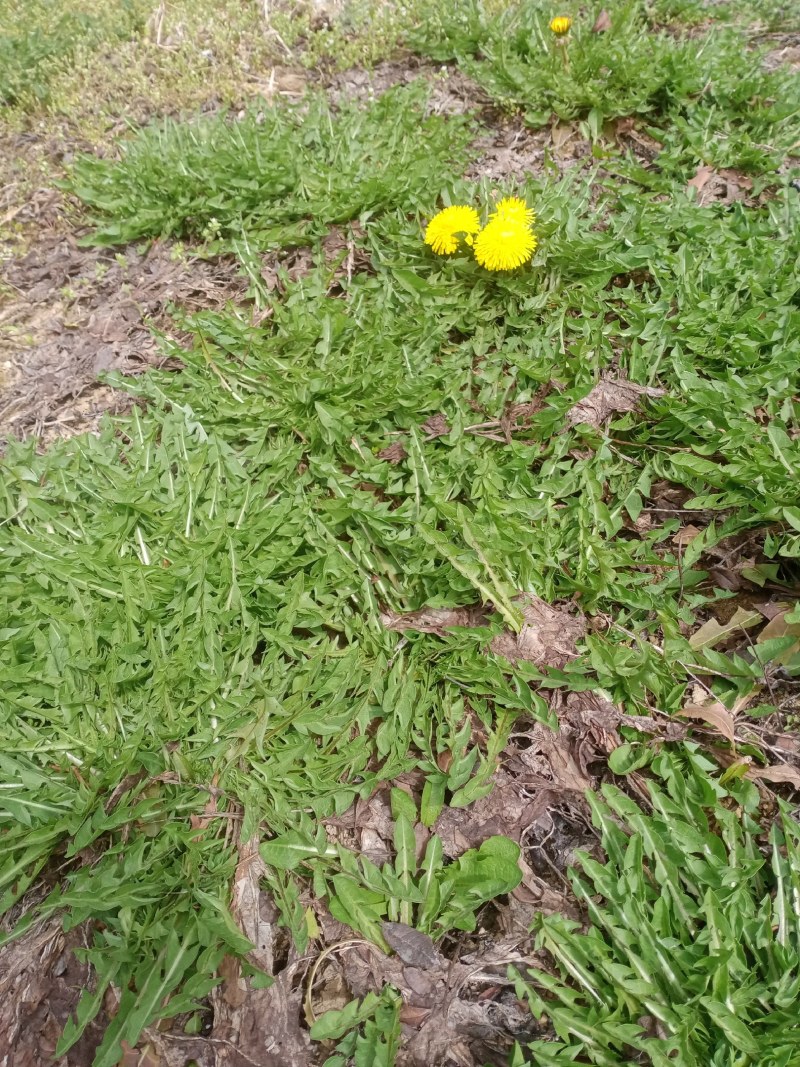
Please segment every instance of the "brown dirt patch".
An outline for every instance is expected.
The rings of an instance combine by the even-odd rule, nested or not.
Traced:
[[[478,157],[465,174],[468,179],[477,180],[484,177],[504,185],[510,180],[522,182],[531,175],[541,178],[547,175],[556,179],[575,167],[588,167],[594,165],[591,143],[581,134],[579,123],[562,123],[554,120],[551,125],[536,129],[528,128],[519,117],[507,118],[495,113],[484,114],[489,129],[474,144]]]
[[[769,46],[769,50],[764,56],[762,61],[765,68],[770,71],[775,70],[782,66],[788,67],[792,71],[800,70],[800,32],[789,32],[787,33],[774,33],[761,36],[756,43],[762,46]]]
[[[749,206],[755,206],[759,200],[749,195],[753,188],[752,178],[740,171],[733,169],[722,169],[717,171],[712,167],[701,165],[693,176],[687,183],[687,188],[693,188],[696,192],[697,201],[702,207],[714,203],[730,204],[739,201]]]
[[[479,156],[465,174],[470,181],[484,178],[505,184],[510,180],[523,181],[531,174],[539,175],[543,173],[547,147],[550,142],[550,134],[548,129],[534,131],[518,123],[509,123],[489,130],[473,144]]]
[[[74,1010],[82,992],[90,980],[90,967],[77,961],[73,950],[84,945],[85,931],[82,927],[64,934],[59,917],[51,917],[42,923],[35,924],[24,936],[0,948],[0,1063],[5,1067],[35,1067],[46,1064],[50,1067],[84,1067],[91,1062],[102,1037],[103,1025],[100,1021],[90,1024],[78,1043],[64,1056],[55,1058],[54,1053],[65,1023]]]
[[[400,59],[383,62],[371,69],[356,68],[333,74],[324,79],[323,83],[334,101],[345,99],[369,100],[396,86],[409,84],[420,79],[426,80],[430,84],[429,112],[437,114],[464,114],[485,108],[489,101],[485,93],[475,82],[454,66],[438,64],[417,56],[408,56]]]
[[[112,370],[134,375],[165,361],[147,323],[169,329],[168,309],[173,303],[190,310],[220,306],[243,295],[246,285],[232,257],[203,260],[164,243],[114,250],[79,248],[72,237],[52,233],[21,259],[7,265],[3,276],[8,295],[0,311],[0,437],[39,435],[43,442],[96,428],[103,413],[124,411],[128,397],[98,381],[98,374]]]
[[[466,179],[476,181],[483,178],[505,185],[510,181],[522,182],[531,175],[542,177],[545,173],[562,175],[569,167],[592,163],[592,145],[581,135],[579,125],[554,122],[551,126],[536,130],[526,127],[519,116],[511,116],[496,107],[484,89],[454,65],[436,63],[413,55],[379,64],[371,70],[353,69],[328,76],[322,81],[334,101],[345,99],[371,100],[392,87],[423,79],[430,85],[429,113],[457,115],[475,113],[487,128],[472,145],[476,158],[465,173]]]
[[[64,234],[76,229],[78,202],[57,188],[55,183],[65,176],[65,170],[80,153],[93,151],[92,144],[76,134],[67,121],[57,121],[49,117],[38,121],[31,117],[23,129],[0,130],[0,262],[16,255],[18,259],[44,239],[57,233]]]
[[[331,271],[329,293],[340,292],[344,279],[349,283],[353,273],[372,270],[371,260],[367,252],[356,244],[363,236],[363,230],[357,221],[343,226],[332,226],[322,241],[319,252],[310,246],[298,246],[264,254],[261,260],[261,278],[267,291],[284,295],[288,284],[296,281],[310,272],[321,257],[325,264]]]
[[[615,120],[607,126],[607,134],[623,152],[630,152],[642,165],[647,166],[651,165],[662,149],[662,145],[641,128],[645,125],[642,120],[634,116],[626,116]]]

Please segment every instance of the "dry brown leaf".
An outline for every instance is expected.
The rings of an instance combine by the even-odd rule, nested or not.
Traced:
[[[719,202],[727,204],[746,199],[748,193],[752,192],[752,179],[741,172],[733,169],[724,169],[717,171],[710,167],[703,165],[698,168],[696,173],[687,183],[687,188],[693,188],[697,190],[697,202],[702,206],[714,202]]]
[[[321,977],[315,977],[314,990],[307,994],[307,998],[304,1007],[304,1012],[307,1023],[312,1026],[315,1020],[330,1010],[342,1010],[352,998],[345,975],[336,967],[330,967],[325,965],[321,973]]]
[[[618,143],[624,147],[626,141],[631,141],[637,146],[639,154],[651,159],[659,153],[662,147],[660,143],[637,127],[637,121],[632,115],[615,120],[613,124],[613,134]]]
[[[697,527],[690,524],[681,528],[672,538],[672,543],[680,546],[684,546],[692,541],[702,531]]]
[[[695,188],[699,195],[714,173],[714,168],[704,165],[700,165],[695,174],[687,183],[687,188]]]
[[[786,617],[794,608],[789,606],[772,618],[766,625],[759,635],[757,640],[759,644],[768,640],[785,636],[791,636],[796,638],[794,644],[773,660],[777,664],[784,664],[794,657],[800,649],[800,623],[788,623]]]
[[[750,702],[760,691],[762,687],[760,683],[752,689],[741,694],[734,702],[730,710],[734,718],[744,710]],[[702,700],[697,702],[702,704]]]
[[[800,738],[793,734],[781,733],[776,734],[766,734],[765,739],[769,744],[771,750],[780,754],[793,756],[800,763]]]
[[[309,273],[314,267],[314,253],[309,247],[302,247],[268,253],[263,256],[260,272],[262,280],[268,290],[281,292],[285,291],[285,281],[295,282]]]
[[[800,789],[800,770],[796,767],[788,765],[779,765],[775,766],[763,767],[752,766],[745,776],[752,779],[759,779],[775,783],[788,783]]]
[[[636,119],[632,116],[626,116],[615,119],[614,121],[614,134],[616,137],[629,135],[631,131],[635,128]]]
[[[144,1048],[132,1047],[127,1041],[123,1040],[119,1043],[122,1051],[122,1056],[118,1062],[117,1067],[159,1067],[161,1061],[159,1056],[147,1043]]]
[[[577,131],[575,127],[568,123],[564,123],[554,122],[551,129],[552,144],[555,154],[560,157],[565,153],[563,151],[576,135]]]
[[[202,830],[206,829],[213,820],[213,816],[217,814],[217,797],[216,788],[218,780],[218,774],[212,778],[210,795],[201,815],[191,814],[189,821],[192,829]],[[195,842],[201,840],[201,835],[199,834],[194,837]]]
[[[777,601],[772,600],[763,602],[754,605],[768,621],[770,621],[785,611],[790,609],[791,605],[784,601]]]
[[[588,774],[581,758],[579,737],[565,735],[564,730],[555,735],[545,726],[539,735],[540,741],[535,757],[531,761],[534,767],[545,762],[547,775],[551,776],[553,786],[559,791],[582,794],[593,785],[592,777]],[[531,758],[522,752],[521,759],[526,764]],[[590,750],[596,755],[595,745],[591,745]],[[537,797],[537,802],[541,800],[541,792]]]
[[[502,942],[477,954],[474,962],[464,964],[454,961],[442,970],[439,981],[425,1003],[417,1006],[430,1008],[416,1033],[408,1034],[397,1059],[397,1067],[426,1067],[446,1063],[455,1067],[474,1067],[475,1062],[486,1062],[483,1056],[477,1061],[469,1049],[476,1039],[496,1043],[498,1034],[520,1033],[524,1029],[527,1009],[512,997],[506,1005],[496,999],[474,1000],[469,995],[457,995],[481,967],[490,968],[501,966],[504,970],[509,956],[520,958],[515,949],[519,936],[511,944]],[[391,982],[403,992],[406,1003],[410,1000],[402,986],[410,974],[427,976],[429,972],[420,972],[408,967],[397,982],[384,962],[382,980]]]
[[[501,420],[499,420],[500,424],[513,428],[520,423],[528,423],[533,415],[539,412],[544,404],[544,398],[550,390],[551,382],[540,387],[535,398],[531,401],[511,403],[507,407]]]
[[[737,631],[748,629],[761,622],[763,617],[759,611],[745,608],[740,606],[728,622],[724,624],[719,623],[714,616],[707,620],[689,639],[689,646],[695,650],[714,646]]]
[[[440,966],[441,958],[431,938],[426,934],[403,923],[382,922],[382,932],[387,942],[402,962],[408,966],[425,969]]]
[[[381,866],[385,863],[390,862],[392,858],[392,853],[385,839],[371,827],[362,827],[360,834],[360,854],[368,859],[377,866]]]
[[[392,465],[397,465],[409,455],[402,441],[397,441],[382,449],[378,454],[378,458],[384,460]]]
[[[247,984],[242,975],[240,960],[228,953],[222,960],[218,968],[218,974],[222,978],[221,993],[228,1005],[234,1010],[242,1007],[247,999]]]
[[[623,378],[614,379],[603,376],[586,397],[576,403],[567,413],[567,425],[587,424],[601,430],[608,417],[616,413],[634,411],[642,397],[659,397],[665,395],[665,390],[658,388],[640,386]]]
[[[577,616],[562,608],[551,606],[533,594],[523,594],[514,600],[522,608],[523,624],[518,634],[505,632],[495,637],[491,643],[490,650],[513,662],[524,660],[542,667],[550,666],[559,669],[577,656],[577,641],[586,634],[586,622],[582,616]]]
[[[557,883],[553,885],[535,873],[522,856],[517,862],[523,875],[522,882],[510,895],[523,903],[535,905],[535,911],[545,914],[559,914],[575,919],[579,918],[579,910],[572,894],[566,891]]]
[[[570,778],[560,778],[560,767],[554,767],[555,760],[550,760],[550,745],[567,744],[567,740],[561,738],[543,725],[539,736],[538,725],[533,728],[542,741],[541,760],[517,764],[518,773],[513,774],[501,767],[494,773],[492,792],[463,808],[444,807],[433,828],[442,843],[444,854],[453,859],[468,849],[478,847],[489,837],[503,835],[517,842],[535,816],[538,799],[545,793],[555,804],[559,793],[566,789],[574,789],[582,794],[591,782],[582,779],[577,768],[570,766]],[[543,787],[548,785],[547,779],[555,780],[553,789],[543,788],[534,793],[529,785],[532,777],[531,770]]]
[[[259,838],[256,834],[248,842],[240,842],[238,848],[239,861],[236,868],[231,905],[231,912],[242,932],[255,946],[249,955],[250,961],[271,975],[273,969],[273,946],[274,924],[264,916],[268,909],[266,903],[269,899],[261,890],[261,879],[268,871],[259,853]]]
[[[430,1009],[404,1004],[400,1010],[400,1020],[403,1024],[417,1029],[425,1022],[430,1015]]]
[[[752,179],[747,175],[738,170],[730,169],[724,169],[719,172],[719,176],[724,180],[727,185],[728,189],[726,197],[726,203],[736,199],[744,199],[746,194],[752,192],[753,184]]]
[[[420,427],[426,435],[426,440],[432,440],[450,433],[451,428],[442,412],[429,417]]]
[[[465,627],[472,628],[485,625],[487,620],[485,611],[479,604],[458,608],[425,608],[405,614],[399,614],[389,611],[383,612],[379,618],[386,629],[401,632],[408,630],[433,633],[443,637],[448,629],[455,627]]]
[[[71,952],[82,936],[92,935],[85,925],[75,933],[65,935],[60,915],[51,915],[31,926],[17,940],[7,941],[0,949],[0,1063],[7,1067],[32,1067],[57,1062],[52,1056],[64,1025],[77,1005],[79,990],[70,988],[70,982],[78,978],[78,985],[90,982],[88,965],[80,965]],[[86,1055],[86,1062],[91,1062],[94,1052],[79,1048],[75,1051]],[[68,961],[69,971],[64,974],[63,961]],[[103,1024],[108,1024],[104,1011],[101,1016]]]
[[[336,225],[332,227],[322,241],[322,246],[325,257],[326,263],[331,263],[335,260],[351,250],[353,237],[363,237],[363,231],[357,222],[350,225],[346,231]]]
[[[357,799],[353,807],[344,813],[340,818],[326,819],[326,826],[337,827],[348,827],[356,837],[358,850],[379,866],[389,861],[393,854],[392,845],[394,829],[389,792],[385,790],[377,790],[367,801],[362,798]]]
[[[687,717],[702,720],[717,729],[726,739],[735,745],[734,722],[732,715],[721,702],[716,701],[712,703],[702,705],[698,704],[688,704],[681,710],[680,714]]]
[[[213,1037],[215,1041],[215,1067],[238,1067],[243,1063],[256,1067],[307,1067],[312,1061],[311,1044],[307,1030],[302,1023],[302,984],[296,980],[295,967],[290,964],[285,970],[275,976],[275,982],[267,989],[248,988],[246,999],[237,1007],[230,1006],[219,985],[213,990],[210,997],[213,1013]]]
[[[606,32],[611,29],[612,23],[611,17],[608,11],[602,8],[592,28],[592,32],[597,33],[601,33]]]

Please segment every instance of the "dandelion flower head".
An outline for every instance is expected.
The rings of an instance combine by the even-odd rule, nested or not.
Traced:
[[[517,221],[530,226],[535,220],[535,212],[528,207],[524,199],[517,197],[507,197],[502,199],[495,205],[495,209],[489,218],[494,219],[505,219]]]
[[[475,240],[474,250],[476,259],[480,265],[491,271],[514,269],[530,260],[537,244],[536,237],[523,219],[496,216],[482,229]]]
[[[557,36],[565,36],[569,31],[572,24],[572,19],[567,16],[557,16],[550,20],[549,26],[550,30]]]
[[[480,229],[480,221],[478,213],[474,208],[467,206],[455,205],[445,208],[433,217],[426,228],[424,240],[438,255],[452,254],[457,251],[459,244],[459,235],[463,235],[470,245],[472,238]]]

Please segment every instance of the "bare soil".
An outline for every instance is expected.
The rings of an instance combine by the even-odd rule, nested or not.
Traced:
[[[104,413],[120,413],[130,403],[126,395],[103,384],[98,376],[110,370],[134,375],[166,361],[151,328],[171,329],[169,310],[174,304],[188,311],[217,307],[242,297],[247,285],[231,256],[205,260],[162,242],[116,251],[82,248],[72,235],[56,233],[37,243],[25,257],[8,263],[3,279],[10,294],[0,312],[0,438],[37,436],[43,445],[58,437],[96,429]]]
[[[102,1038],[103,1016],[94,1021],[68,1055],[55,1057],[56,1047],[64,1027],[76,1006],[82,991],[91,982],[91,968],[77,959],[74,949],[85,948],[87,932],[82,926],[65,935],[59,916],[52,916],[43,922],[35,924],[25,935],[0,950],[0,1067],[36,1067],[46,1064],[50,1067],[88,1067]]]

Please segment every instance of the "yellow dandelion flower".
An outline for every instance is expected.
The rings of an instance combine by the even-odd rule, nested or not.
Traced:
[[[537,244],[537,239],[529,227],[521,219],[495,217],[481,230],[476,239],[474,249],[476,259],[480,265],[491,271],[507,270],[515,268],[530,260]]]
[[[517,197],[507,197],[500,200],[495,206],[495,210],[489,218],[494,219],[503,218],[521,222],[527,225],[531,225],[535,220],[535,214],[533,210],[528,207],[524,199]]]
[[[570,30],[572,23],[572,19],[567,16],[557,16],[550,20],[549,27],[550,29],[555,35],[560,37],[566,35]]]
[[[433,217],[426,228],[424,240],[438,255],[452,254],[457,251],[459,243],[459,235],[464,235],[468,242],[471,236],[477,234],[480,229],[479,213],[473,208],[468,206],[454,205],[446,208]]]

